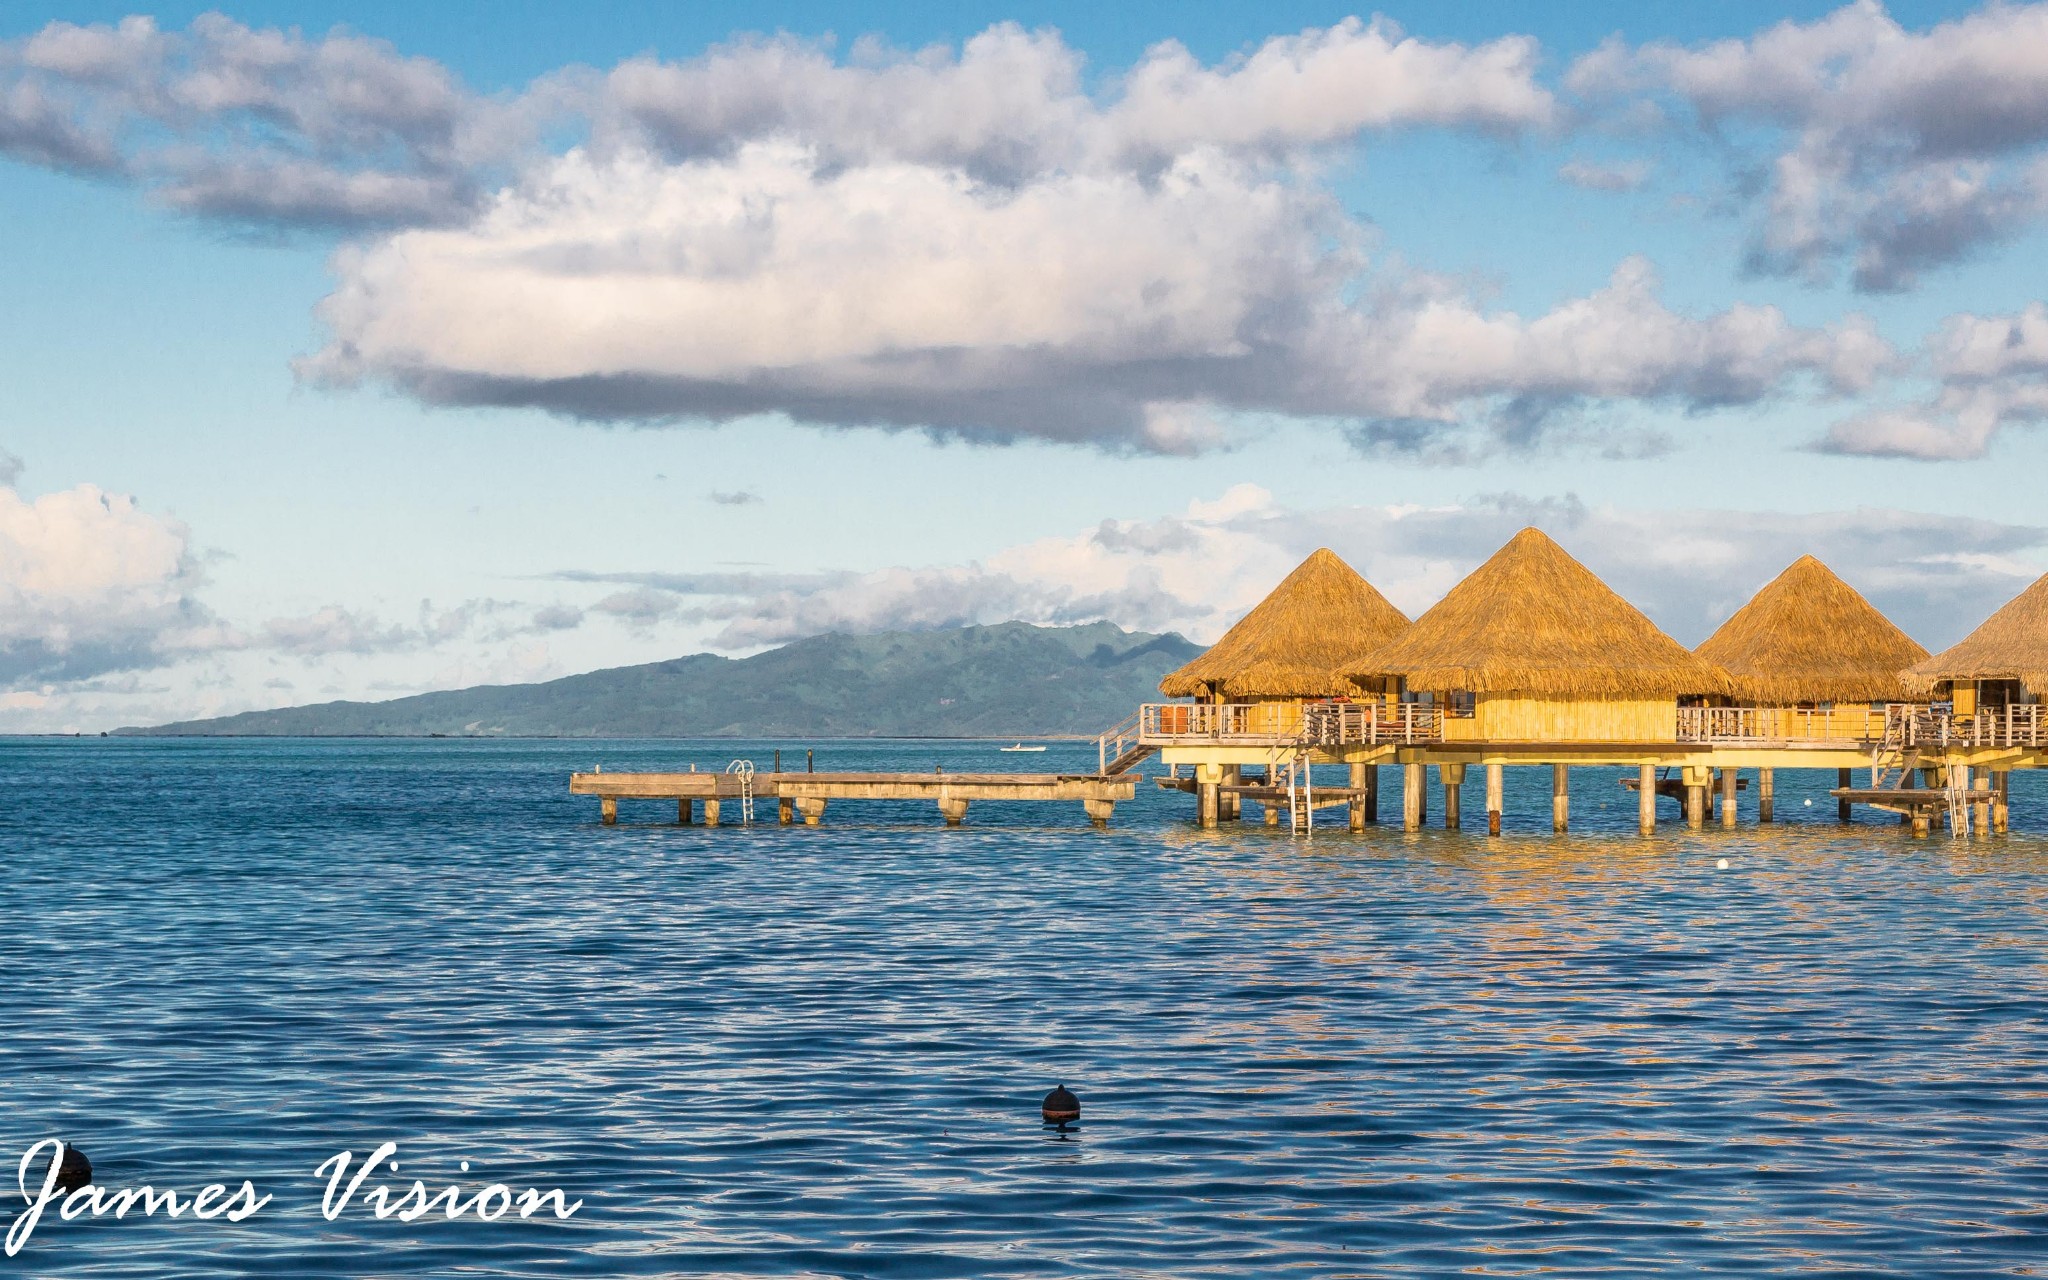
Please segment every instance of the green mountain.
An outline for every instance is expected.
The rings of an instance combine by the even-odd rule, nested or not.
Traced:
[[[931,736],[996,737],[1096,733],[1130,715],[1142,701],[1159,700],[1158,680],[1202,651],[1179,636],[1132,633],[1107,623],[1063,628],[1009,623],[938,631],[818,636],[740,660],[700,654],[647,665],[608,669],[537,684],[477,687],[376,702],[336,702],[119,731],[125,734],[325,736],[335,735],[714,736],[786,737]]]

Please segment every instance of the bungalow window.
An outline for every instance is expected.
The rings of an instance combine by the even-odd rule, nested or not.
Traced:
[[[1447,714],[1451,718],[1467,719],[1475,717],[1475,694],[1469,691],[1454,691],[1449,694]]]

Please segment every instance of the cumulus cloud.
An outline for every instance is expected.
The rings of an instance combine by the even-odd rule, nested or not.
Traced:
[[[1532,319],[1486,308],[1446,281],[1378,278],[1360,300],[1359,232],[1323,192],[1215,153],[1182,157],[1159,174],[1055,172],[1023,186],[989,187],[960,172],[890,161],[833,170],[799,142],[750,143],[727,156],[669,163],[648,155],[570,154],[466,227],[408,231],[344,251],[335,261],[341,284],[319,311],[333,338],[300,372],[326,384],[387,381],[435,404],[540,406],[589,419],[731,418],[776,411],[806,423],[923,429],[975,440],[1047,439],[1135,451],[1189,453],[1229,440],[1234,416],[1258,413],[1408,423],[1494,422],[1499,410],[1591,398],[1661,401],[1696,410],[1756,402],[1810,375],[1834,387],[1859,385],[1890,350],[1864,321],[1804,330],[1766,306],[1690,318],[1664,307],[1648,263],[1627,260],[1606,287]],[[1513,422],[1539,427],[1549,415],[1523,412]]]
[[[86,484],[28,500],[11,487],[0,487],[0,689],[82,679],[156,664],[179,632],[205,624],[209,617],[193,596],[199,577],[183,525],[142,511],[132,498]],[[6,470],[19,470],[19,462],[8,454]]]
[[[1633,47],[1614,41],[1575,63],[1565,81],[1571,90],[1594,103],[1640,97],[1671,103],[1748,164],[1754,129],[1771,139],[1768,196],[1750,246],[1749,264],[1758,271],[1826,281],[1848,263],[1857,288],[1885,292],[1911,287],[1920,276],[2013,236],[2048,215],[2048,172],[2040,157],[2048,139],[2048,4],[1996,4],[1920,32],[1903,28],[1876,0],[1859,0],[1814,21],[1785,21],[1751,37],[1687,47],[1662,41]]]
[[[714,490],[708,496],[710,501],[716,505],[725,506],[735,506],[758,505],[764,501],[760,495],[751,491],[739,490],[732,491]]]
[[[1960,315],[1949,318],[1925,343],[1924,363],[1937,385],[1934,394],[1918,403],[1875,408],[1835,423],[1815,448],[1830,453],[1929,460],[1971,459],[1984,456],[1997,435],[2006,428],[2048,422],[2048,307],[2036,302],[2015,315]]]
[[[492,172],[529,148],[541,124],[566,107],[570,96],[559,79],[546,79],[515,98],[485,98],[468,92],[445,67],[430,59],[404,56],[387,43],[340,30],[312,39],[295,30],[251,28],[218,14],[205,14],[183,31],[163,31],[152,18],[135,15],[112,25],[53,22],[29,36],[0,43],[0,153],[35,164],[129,178],[149,186],[167,205],[194,213],[265,225],[354,227],[448,221],[475,207]]]
[[[714,647],[743,651],[825,632],[921,629],[1017,620],[1056,625],[1104,620],[1211,641],[1317,546],[1335,548],[1413,617],[1527,524],[1542,526],[1676,637],[1695,644],[1795,558],[1810,553],[1821,556],[1926,644],[1949,643],[2037,575],[2048,528],[1883,509],[1806,514],[1593,508],[1571,497],[1544,499],[1498,494],[1440,507],[1366,506],[1296,509],[1279,505],[1267,491],[1247,484],[1171,517],[1145,521],[1106,520],[1092,530],[1025,543],[977,562],[822,575],[614,575],[635,584],[633,609],[668,624],[712,623]]]

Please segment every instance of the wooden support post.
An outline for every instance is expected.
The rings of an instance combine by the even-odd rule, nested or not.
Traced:
[[[1645,836],[1655,833],[1657,818],[1657,766],[1646,764],[1639,767],[1638,791],[1639,832]]]
[[[1567,832],[1569,820],[1569,796],[1568,783],[1569,767],[1564,764],[1553,764],[1553,830],[1557,833]]]
[[[1107,827],[1114,812],[1115,802],[1111,800],[1084,799],[1084,809],[1092,824],[1098,828]]]
[[[705,825],[714,827],[720,825],[721,819],[721,801],[716,798],[707,798],[704,803]]]
[[[1911,835],[1918,837],[1924,837],[1931,834],[1931,819],[1926,806],[1917,805],[1912,809],[1911,820]]]
[[[1760,824],[1768,824],[1774,822],[1774,769],[1767,767],[1758,770],[1758,820]]]
[[[678,825],[686,826],[693,825],[695,818],[695,803],[693,799],[688,797],[679,797],[678,802]]]
[[[1848,799],[1844,798],[1838,801],[1838,821],[1845,823],[1852,821],[1852,804]],[[1838,772],[1837,784],[1839,788],[1849,788],[1852,784],[1852,771],[1847,768],[1840,768]]]
[[[968,806],[967,800],[942,795],[937,802],[939,810],[947,826],[959,826],[964,820]]]
[[[600,805],[601,821],[603,825],[615,825],[617,820],[617,801],[615,797],[606,796],[600,798]]]
[[[1235,821],[1241,818],[1241,798],[1237,792],[1219,790],[1218,801],[1218,818],[1223,821]],[[1221,782],[1225,784],[1240,784],[1242,779],[1242,767],[1237,765],[1227,765],[1222,768]]]
[[[1446,830],[1458,830],[1461,826],[1461,791],[1466,766],[1462,764],[1446,764],[1439,767],[1439,776],[1444,790],[1444,824]]]
[[[1220,800],[1219,785],[1222,773],[1221,767],[1213,765],[1198,765],[1196,770],[1198,805],[1198,825],[1204,829],[1212,829],[1218,826],[1220,817],[1219,804]]]
[[[805,826],[817,826],[821,824],[826,806],[826,800],[822,798],[797,798],[795,802],[796,808]]]
[[[778,820],[780,825],[788,826],[793,824],[795,819],[795,802],[792,798],[785,797],[778,799]]]
[[[1502,813],[1504,806],[1504,768],[1500,763],[1486,765],[1486,805],[1489,836],[1498,836],[1501,832]]]
[[[1416,832],[1422,828],[1425,815],[1425,766],[1419,763],[1403,764],[1403,831]]]
[[[1991,834],[1992,828],[1992,800],[1988,799],[1974,801],[1974,830],[1976,834],[1983,835]],[[1989,788],[1991,774],[1989,769],[1980,769],[1972,768],[1968,770],[1971,789]]]
[[[1734,828],[1737,820],[1737,802],[1739,771],[1733,768],[1725,768],[1720,771],[1722,805],[1721,812],[1721,825],[1725,828]]]
[[[1995,833],[2004,834],[2009,831],[2009,798],[2011,770],[1992,770],[1992,787],[1995,793],[1992,812],[1993,825],[1992,829]]]
[[[1263,811],[1264,825],[1268,827],[1278,827],[1283,809],[1277,801],[1268,801],[1263,803]]]
[[[1364,766],[1364,821],[1369,824],[1377,824],[1379,816],[1380,767],[1376,764]]]
[[[1688,828],[1696,831],[1704,827],[1707,804],[1707,783],[1712,775],[1709,769],[1688,766],[1684,769],[1683,776],[1686,800],[1686,820]]]
[[[1349,781],[1353,794],[1347,806],[1348,825],[1351,832],[1362,832],[1366,824],[1364,789],[1368,766],[1355,763],[1349,766]]]

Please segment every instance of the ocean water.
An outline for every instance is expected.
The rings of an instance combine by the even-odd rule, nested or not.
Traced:
[[[626,803],[615,829],[565,787],[571,768],[709,767],[817,747],[819,769],[1087,769],[1094,745],[999,756],[991,743],[152,741],[0,740],[0,1225],[22,1211],[15,1165],[38,1138],[70,1138],[111,1188],[254,1184],[273,1200],[246,1221],[45,1215],[1,1274],[95,1277],[1756,1275],[1966,1277],[2048,1273],[2048,779],[2018,777],[2011,837],[1914,841],[1890,823],[1835,824],[1827,774],[1779,774],[1779,825],[1721,830],[1638,839],[1619,770],[1575,770],[1574,832],[1548,832],[1548,771],[1511,771],[1507,835],[1194,830],[1189,797],[1147,789],[1100,832],[1073,805],[977,805],[954,831],[925,806],[833,803],[822,826],[678,828],[672,805]],[[393,1186],[563,1188],[572,1218],[378,1220],[359,1199],[328,1220],[320,1164],[398,1142]],[[1037,1101],[1057,1082],[1081,1095],[1083,1122],[1067,1135],[1042,1128]]]

